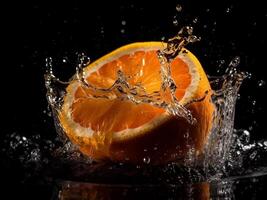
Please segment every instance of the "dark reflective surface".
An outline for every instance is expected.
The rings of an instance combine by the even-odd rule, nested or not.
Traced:
[[[250,130],[252,141],[266,140],[266,100],[263,95],[266,91],[266,75],[263,69],[266,64],[265,57],[267,42],[266,38],[267,10],[263,1],[246,2],[241,0],[220,2],[198,1],[188,1],[172,1],[147,3],[134,1],[120,2],[112,1],[108,3],[93,1],[89,1],[85,4],[74,2],[57,5],[45,3],[30,4],[25,2],[3,6],[2,20],[3,46],[6,50],[3,55],[1,73],[3,82],[2,87],[2,103],[1,111],[3,118],[1,123],[0,142],[1,147],[0,156],[0,174],[2,185],[0,189],[3,199],[57,199],[65,196],[81,199],[92,198],[105,199],[135,199],[139,198],[162,199],[187,199],[192,197],[199,199],[208,197],[226,199],[263,199],[267,182],[266,171],[266,154],[259,152],[256,156],[257,161],[253,164],[247,159],[244,163],[246,173],[240,168],[240,177],[234,177],[208,183],[200,181],[194,185],[189,183],[168,185],[165,178],[163,185],[152,185],[148,183],[136,186],[135,179],[143,179],[133,175],[126,178],[133,184],[126,184],[121,181],[119,176],[102,177],[80,173],[82,169],[77,166],[76,172],[85,179],[83,183],[64,165],[56,165],[51,161],[52,157],[47,147],[47,141],[58,144],[52,118],[47,115],[47,106],[43,76],[46,56],[53,56],[59,64],[57,74],[63,78],[69,77],[74,71],[73,65],[60,65],[62,58],[66,57],[72,62],[76,59],[75,53],[83,51],[89,55],[93,60],[120,46],[131,42],[160,40],[163,36],[167,38],[174,35],[183,25],[193,25],[197,34],[202,37],[202,41],[189,47],[199,58],[207,72],[211,74],[216,73],[220,63],[227,62],[235,56],[241,56],[241,70],[252,72],[252,78],[244,82],[241,89],[241,97],[237,103],[235,127]],[[21,137],[34,138],[27,148],[20,146],[14,150],[12,146],[10,137],[13,133]],[[183,6],[182,10],[178,15],[175,8],[178,3]],[[178,26],[173,26],[173,18],[177,15]],[[169,174],[173,179],[177,178],[175,174]],[[241,173],[251,174],[244,178]],[[33,160],[26,163],[28,157]],[[40,149],[40,154],[34,150]],[[157,178],[156,172],[152,177]],[[113,176],[115,171],[110,171]]]
[[[5,185],[2,195],[7,195],[8,199],[19,198],[24,199],[50,199],[54,200],[73,199],[97,199],[109,200],[132,199],[199,199],[203,200],[208,199],[263,199],[266,193],[267,175],[265,170],[265,175],[263,172],[259,173],[255,173],[249,176],[239,177],[210,182],[202,182],[193,184],[173,185],[152,185],[146,184],[142,185],[130,184],[132,185],[122,184],[107,184],[84,182],[61,181],[57,181],[52,184],[14,184],[9,186]]]

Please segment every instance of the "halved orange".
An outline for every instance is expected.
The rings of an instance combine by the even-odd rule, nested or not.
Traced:
[[[188,153],[189,149],[194,148],[197,155],[201,154],[207,141],[212,124],[212,119],[214,108],[210,98],[211,94],[210,91],[203,101],[191,103],[187,107],[198,122],[195,124],[188,123],[184,118],[170,115],[164,109],[153,106],[149,104],[136,104],[128,100],[122,100],[118,98],[111,99],[99,98],[88,98],[88,95],[92,95],[92,90],[82,87],[80,81],[74,80],[68,85],[66,94],[62,108],[59,113],[59,121],[65,133],[74,144],[77,145],[81,152],[96,160],[105,160],[107,159],[120,162],[128,162],[137,164],[145,162],[145,163],[160,164],[176,160],[183,160]],[[135,43],[124,46],[106,55],[86,67],[84,71],[87,82],[99,88],[109,88],[117,78],[117,73],[120,69],[125,75],[133,77],[128,80],[132,85],[141,83],[147,93],[151,93],[155,91],[159,91],[161,86],[160,65],[157,55],[157,50],[166,48],[166,44],[161,42],[145,42],[141,43]],[[190,102],[203,97],[207,91],[211,90],[209,82],[203,69],[199,61],[190,51],[186,50],[186,53],[181,53],[171,62],[171,71],[172,77],[177,86],[176,95],[180,104],[185,105]]]

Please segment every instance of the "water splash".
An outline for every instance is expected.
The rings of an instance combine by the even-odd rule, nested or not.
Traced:
[[[235,57],[230,63],[222,76],[210,76],[209,80],[213,89],[212,94],[212,100],[217,109],[214,115],[213,127],[202,158],[195,158],[195,148],[189,150],[183,166],[178,163],[171,163],[165,166],[154,167],[150,165],[150,158],[145,156],[143,160],[144,166],[129,166],[123,163],[118,164],[114,163],[100,164],[95,162],[79,153],[76,147],[65,138],[63,133],[62,138],[57,141],[45,140],[41,142],[42,138],[30,138],[13,134],[6,140],[10,148],[1,149],[16,157],[21,152],[25,152],[19,156],[21,162],[27,165],[27,163],[39,163],[39,166],[52,161],[51,157],[56,158],[57,167],[61,169],[65,167],[69,169],[68,173],[61,174],[63,178],[69,173],[69,179],[75,178],[79,180],[85,180],[85,176],[89,179],[99,177],[105,178],[108,177],[124,176],[126,180],[135,175],[143,181],[147,178],[150,182],[152,176],[158,181],[170,183],[198,182],[204,180],[215,180],[228,174],[238,173],[234,169],[238,169],[242,173],[251,168],[252,164],[264,159],[267,151],[267,141],[250,142],[250,132],[246,130],[234,130],[234,125],[235,105],[241,83],[250,74],[244,73],[239,71],[240,57]],[[67,81],[63,81],[57,78],[53,72],[53,63],[52,58],[46,58],[46,64],[45,83],[47,90],[47,100],[52,109],[58,134],[63,132],[56,117],[58,112],[61,108],[65,94],[66,86],[73,81],[78,81],[83,88],[93,91],[91,94],[97,94],[97,96],[92,95],[87,98],[106,98],[110,99],[119,98],[123,100],[131,101],[137,104],[146,103],[165,109],[172,115],[185,117],[190,123],[194,123],[194,118],[190,112],[185,107],[181,105],[174,95],[177,87],[172,77],[169,64],[175,57],[183,52],[183,47],[188,44],[199,41],[201,39],[193,35],[193,28],[186,26],[175,37],[171,38],[167,41],[167,48],[157,52],[160,63],[161,77],[162,81],[160,90],[150,94],[146,92],[142,85],[131,85],[129,80],[134,77],[126,76],[123,71],[117,70],[117,79],[111,87],[107,88],[99,88],[87,82],[85,78],[84,67],[88,66],[90,59],[84,54],[79,54],[75,75]],[[259,87],[263,87],[266,83],[263,81],[259,81]],[[46,156],[44,151],[50,152],[52,156]],[[172,98],[168,99],[164,98],[168,93]],[[58,176],[59,172],[55,170],[54,176]],[[226,62],[221,59],[221,66]],[[220,73],[224,68],[220,66]],[[155,146],[154,151],[159,150]],[[194,101],[201,101],[201,99]]]
[[[231,154],[232,146],[234,142],[234,133],[233,135],[234,126],[235,106],[238,95],[239,89],[243,81],[247,77],[246,73],[238,71],[238,66],[240,62],[240,57],[236,57],[229,62],[229,67],[226,69],[225,74],[219,77],[209,77],[210,82],[213,90],[212,100],[216,108],[216,112],[214,113],[213,126],[205,151],[204,156],[204,165],[207,170],[212,166],[212,170],[219,171],[224,168],[226,162],[231,161]]]
[[[214,125],[203,157],[198,159],[194,157],[195,153],[193,147],[189,152],[183,166],[181,164],[174,162],[164,166],[154,166],[150,165],[150,158],[145,156],[143,160],[144,166],[133,166],[122,163],[97,163],[87,157],[83,156],[72,143],[66,140],[62,145],[62,139],[58,139],[54,141],[43,139],[39,134],[35,137],[31,138],[14,133],[5,140],[10,148],[5,150],[10,155],[20,158],[20,162],[27,166],[34,164],[35,168],[34,171],[38,173],[41,166],[43,168],[49,166],[49,172],[45,171],[45,176],[54,177],[63,179],[84,181],[91,180],[99,181],[114,180],[114,177],[124,183],[130,180],[134,175],[136,182],[148,183],[155,182],[163,182],[169,184],[175,184],[194,183],[207,180],[212,181],[220,180],[223,177],[248,174],[256,170],[260,163],[265,160],[266,165],[267,141],[250,142],[250,132],[247,130],[236,130],[233,128],[235,111],[234,110],[238,91],[243,79],[249,75],[238,70],[240,60],[237,56],[229,63],[229,67],[225,71],[224,75],[217,77],[209,77],[210,82],[213,89],[212,100],[216,107],[216,112],[214,118]],[[85,87],[100,90],[87,83],[83,77],[83,68],[89,60],[84,54],[80,56],[75,75],[69,81],[78,80]],[[51,68],[51,59],[48,59],[48,71],[51,77],[46,77],[46,84],[55,84],[63,83],[64,86],[69,82],[63,82],[54,77]],[[61,98],[47,98],[56,105],[60,107]],[[48,90],[49,94],[65,94],[54,88],[50,88],[53,90]],[[168,74],[168,66],[163,65],[164,69]],[[60,128],[59,123],[55,122],[57,128]],[[108,95],[106,90],[102,94]],[[173,83],[170,78],[167,82]],[[126,77],[122,72],[122,78]],[[172,60],[172,57],[165,56]],[[170,86],[166,84],[166,89]],[[189,137],[186,133],[184,137]],[[154,151],[158,150],[156,146]],[[165,52],[157,52],[161,54]]]
[[[189,110],[185,106],[181,105],[175,95],[177,87],[172,78],[170,64],[172,60],[180,54],[188,53],[183,48],[185,45],[199,41],[200,37],[193,35],[193,28],[185,25],[178,33],[175,37],[168,39],[166,48],[157,52],[158,57],[160,64],[161,86],[159,91],[155,91],[152,93],[147,93],[144,87],[140,84],[131,84],[129,80],[134,77],[126,76],[122,70],[117,70],[117,77],[114,83],[108,88],[99,88],[87,82],[83,68],[89,65],[90,59],[84,54],[80,54],[78,58],[78,63],[76,69],[76,74],[67,82],[61,81],[54,76],[52,68],[52,61],[49,57],[47,61],[47,72],[45,76],[48,101],[54,112],[59,112],[65,92],[59,91],[53,88],[52,83],[58,83],[64,86],[72,81],[78,81],[84,89],[92,91],[88,94],[87,98],[99,98],[127,100],[137,104],[141,104],[146,103],[164,109],[170,114],[175,116],[184,117],[190,124],[197,123]],[[248,73],[240,72],[239,67],[240,61],[240,57],[236,56],[229,63],[227,68],[222,76],[210,76],[209,80],[212,87],[212,101],[216,108],[213,118],[213,126],[203,156],[199,158],[195,157],[196,153],[193,147],[189,148],[188,154],[184,163],[190,169],[201,167],[205,172],[204,174],[217,174],[219,177],[227,171],[226,165],[237,166],[241,166],[242,160],[238,161],[233,159],[233,155],[235,155],[237,151],[242,154],[240,146],[245,146],[241,137],[237,137],[233,134],[234,126],[235,106],[239,89],[244,79],[250,75]],[[144,157],[143,162],[148,166],[150,162],[150,158]],[[195,99],[190,103],[203,100],[207,94],[206,92],[201,99]],[[60,129],[60,124],[56,122],[57,129]],[[219,64],[223,65],[226,61],[222,60]],[[169,95],[172,98],[164,98]],[[195,170],[190,170],[190,174]],[[220,65],[220,71],[223,69]],[[251,157],[257,156],[253,154]]]
[[[78,64],[76,68],[76,75],[68,82],[61,81],[53,75],[52,63],[52,59],[48,58],[46,61],[46,65],[47,71],[45,75],[45,80],[47,91],[47,96],[48,102],[52,108],[57,112],[60,110],[65,93],[65,91],[54,87],[53,84],[56,83],[61,84],[63,88],[73,80],[77,80],[85,90],[89,90],[92,92],[86,94],[88,98],[96,98],[115,99],[128,100],[136,104],[150,104],[156,107],[162,108],[172,115],[185,118],[188,122],[192,124],[196,122],[190,111],[185,108],[185,106],[181,105],[175,95],[175,92],[177,87],[171,76],[170,64],[173,59],[181,53],[187,53],[186,50],[181,51],[187,44],[196,42],[201,39],[193,34],[193,27],[185,26],[180,30],[176,36],[168,40],[166,48],[157,52],[161,67],[160,66],[161,80],[161,90],[148,93],[141,84],[131,84],[129,80],[134,77],[126,76],[122,70],[117,70],[117,78],[111,87],[107,88],[99,88],[87,82],[85,76],[84,67],[88,66],[91,60],[83,53],[78,56]],[[168,93],[172,97],[170,102],[166,97]],[[203,93],[203,98],[194,100],[193,102],[200,101],[206,96]]]

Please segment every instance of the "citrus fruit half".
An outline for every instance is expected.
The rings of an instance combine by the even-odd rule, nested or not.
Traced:
[[[96,160],[103,160],[107,159],[121,162],[162,164],[171,161],[184,159],[188,153],[189,149],[193,148],[196,155],[200,155],[203,151],[205,145],[212,125],[212,118],[214,107],[211,101],[211,91],[202,101],[198,102],[190,103],[187,107],[198,122],[192,125],[185,119],[181,117],[176,117],[169,114],[164,109],[147,104],[136,104],[128,100],[101,98],[87,98],[93,91],[81,86],[81,83],[77,80],[73,80],[67,87],[63,105],[59,113],[59,121],[64,131],[72,143],[78,146],[79,150],[85,154]],[[122,47],[104,56],[83,69],[87,83],[99,88],[109,88],[116,82],[118,69],[131,78],[128,81],[132,84],[141,84],[148,94],[160,90],[161,85],[160,64],[157,55],[157,50],[166,48],[166,44],[161,42],[144,42],[130,44]],[[190,52],[186,49],[186,53],[180,53],[171,63],[171,73],[177,87],[175,94],[180,104],[185,105],[204,96],[206,92],[211,90],[209,82],[203,69],[197,58]]]

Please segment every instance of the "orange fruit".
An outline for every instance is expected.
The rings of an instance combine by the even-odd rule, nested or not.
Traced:
[[[107,159],[120,162],[126,162],[138,164],[143,163],[162,164],[171,161],[178,160],[182,161],[187,156],[189,149],[194,148],[196,155],[201,155],[207,140],[212,124],[212,118],[214,107],[211,101],[211,90],[210,85],[205,73],[198,60],[188,49],[186,53],[180,53],[171,63],[171,69],[172,77],[177,86],[176,95],[180,104],[185,105],[194,100],[202,98],[208,90],[209,92],[203,101],[190,103],[187,107],[198,122],[192,125],[182,117],[176,117],[169,114],[164,109],[153,106],[149,104],[136,104],[128,100],[99,98],[88,98],[89,95],[99,95],[96,91],[81,86],[81,83],[77,80],[73,80],[67,87],[63,105],[59,113],[59,121],[64,131],[68,137],[79,149],[83,153],[96,160],[105,160]],[[83,69],[87,82],[99,88],[110,88],[117,78],[117,71],[120,70],[127,76],[133,76],[128,80],[132,84],[136,84],[141,83],[148,93],[160,90],[161,85],[160,66],[157,54],[157,50],[166,48],[166,44],[161,42],[145,42],[141,43],[135,43],[124,46],[108,54]]]

